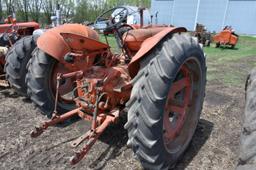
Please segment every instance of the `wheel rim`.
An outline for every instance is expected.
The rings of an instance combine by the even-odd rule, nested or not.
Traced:
[[[58,96],[58,105],[66,109],[72,109],[74,105],[72,94],[72,90],[74,89],[74,83],[73,79],[69,78],[62,81],[61,82],[59,87]],[[68,71],[64,66],[64,65],[56,61],[53,65],[52,70],[52,71],[48,73],[51,74],[49,80],[50,89],[54,99],[55,100],[57,80],[57,74],[59,73],[63,74],[68,73]]]
[[[163,123],[163,138],[164,144],[168,152],[176,152],[181,149],[191,136],[192,137],[191,133],[195,129],[197,122],[197,117],[194,116],[195,109],[198,104],[198,98],[200,92],[201,84],[201,70],[199,66],[198,62],[193,59],[189,59],[180,68],[177,75],[170,88],[168,94],[164,110]]]

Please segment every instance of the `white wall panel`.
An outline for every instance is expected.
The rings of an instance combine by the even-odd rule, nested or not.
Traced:
[[[225,22],[225,25],[230,25],[235,29],[237,33],[252,34],[256,34],[256,1],[250,0],[235,0],[237,1],[231,0],[233,1],[229,1],[229,5],[228,7],[227,14]]]
[[[157,11],[159,12],[158,22],[164,24],[172,24],[176,26],[183,26],[189,29],[189,30],[193,30],[196,22],[200,23],[205,25],[209,31],[214,31],[218,32],[226,25],[231,25],[238,33],[243,34],[256,34],[256,0],[152,0],[152,15]]]
[[[173,0],[152,0],[151,3],[151,14],[154,15],[153,21],[155,24],[155,13],[158,12],[158,23],[165,24],[171,24],[171,18],[173,6]]]
[[[224,14],[225,16],[225,12],[228,2],[228,0],[201,0],[198,14],[198,18],[197,22],[205,25],[209,31],[215,31],[217,32],[223,27],[223,23],[225,19]]]
[[[194,29],[196,14],[197,9],[197,5],[199,0],[174,0],[173,16],[173,24],[176,26],[183,26],[190,30],[192,30]]]

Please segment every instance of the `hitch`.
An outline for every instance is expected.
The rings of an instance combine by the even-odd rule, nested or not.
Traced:
[[[111,115],[107,115],[105,120],[104,120],[102,124],[94,128],[92,126],[91,130],[90,130],[82,136],[77,139],[71,143],[71,146],[76,147],[82,142],[86,140],[88,141],[86,143],[80,151],[76,152],[74,156],[70,158],[70,163],[73,165],[79,162],[88,152],[95,143],[99,137],[110,124],[115,122],[116,120],[119,116],[119,110],[117,110],[110,116]]]
[[[48,129],[49,126],[54,126],[59,123],[63,122],[68,119],[69,119],[73,116],[76,115],[81,108],[76,108],[78,109],[75,109],[64,114],[59,116],[53,116],[51,120],[43,122],[41,126],[37,127],[35,127],[35,128],[30,134],[31,137],[34,138],[39,136],[47,129]]]
[[[76,155],[71,157],[70,162],[73,165],[79,162],[88,152],[95,143],[100,136],[108,126],[116,121],[120,113],[119,109],[114,109],[107,113],[100,112],[98,107],[101,100],[107,93],[100,93],[102,82],[100,81],[96,83],[96,100],[94,104],[89,102],[89,101],[84,104],[76,104],[80,106],[78,108],[65,113],[61,115],[57,114],[58,91],[60,85],[60,81],[64,78],[72,77],[74,76],[81,75],[79,71],[74,73],[62,74],[58,74],[57,79],[57,83],[54,109],[51,120],[43,122],[41,126],[37,127],[31,132],[30,137],[35,138],[39,136],[46,130],[51,126],[54,126],[59,123],[63,122],[68,119],[76,115],[80,116],[83,120],[91,121],[91,126],[90,130],[83,135],[71,142],[71,147],[75,147],[79,146],[82,142],[86,142],[82,149],[74,154]],[[93,110],[92,114],[87,113],[88,110]],[[76,98],[76,103],[79,103],[79,98]]]
[[[76,152],[74,156],[70,158],[70,163],[73,165],[79,162],[88,152],[95,143],[99,137],[110,124],[115,122],[116,120],[119,116],[119,110],[115,110],[113,113],[109,114],[104,114],[105,116],[102,114],[98,116],[99,120],[100,121],[94,121],[98,123],[92,123],[91,129],[83,135],[80,137],[74,140],[71,144],[72,147],[76,147],[80,145],[83,141],[87,141],[86,143],[80,151]],[[62,115],[58,116],[56,116],[49,121],[44,122],[40,127],[35,127],[34,132],[33,130],[30,134],[32,138],[35,138],[41,135],[49,126],[53,126],[70,118],[75,115],[80,113],[82,108],[78,108],[78,109],[73,110]]]

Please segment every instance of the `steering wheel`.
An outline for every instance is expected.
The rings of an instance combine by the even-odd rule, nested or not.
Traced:
[[[108,25],[103,29],[106,30],[110,30],[116,27],[120,24],[124,22],[126,20],[129,13],[128,9],[125,7],[115,7],[105,12],[96,18],[95,25],[102,22],[104,22]]]

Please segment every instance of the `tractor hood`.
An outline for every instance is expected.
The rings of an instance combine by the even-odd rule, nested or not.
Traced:
[[[34,28],[34,30],[39,29],[39,24],[35,22],[23,22],[19,23],[14,24],[20,28]],[[7,29],[11,27],[13,24],[1,24],[0,27],[0,33],[4,33]]]

